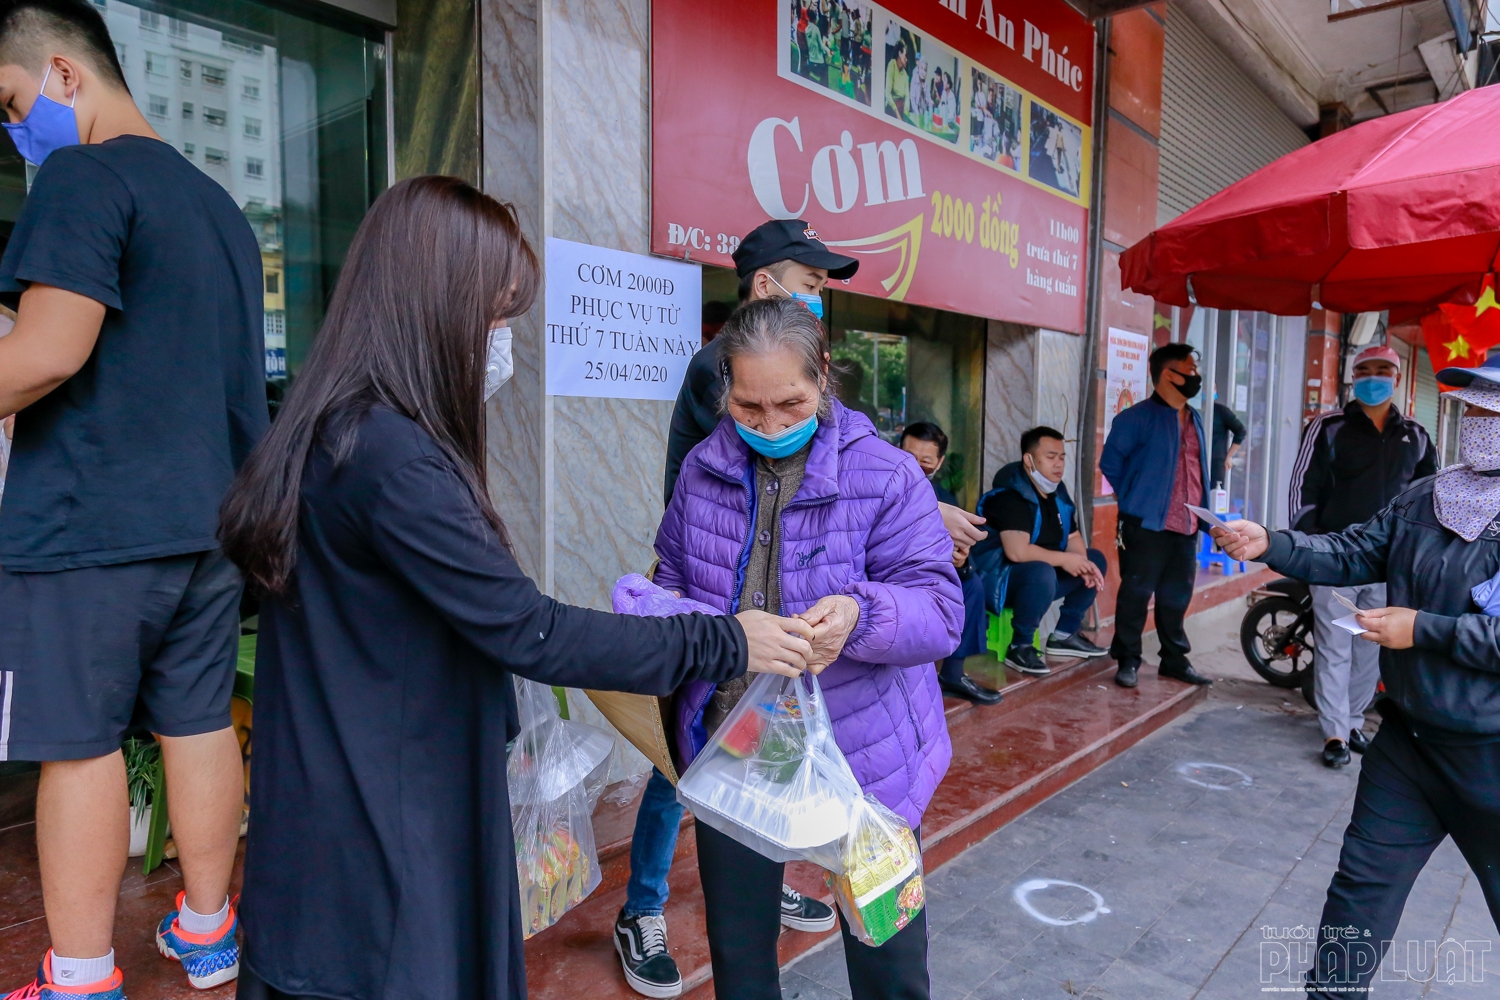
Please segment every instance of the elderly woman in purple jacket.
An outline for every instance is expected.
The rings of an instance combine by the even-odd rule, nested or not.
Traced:
[[[726,419],[689,454],[656,540],[658,585],[731,613],[747,607],[802,617],[815,629],[814,650],[836,739],[864,789],[918,828],[925,808],[948,765],[951,751],[934,664],[957,648],[963,616],[960,585],[952,565],[952,543],[939,513],[933,491],[912,456],[881,440],[866,417],[843,407],[830,393],[824,328],[806,307],[791,298],[752,302],[736,312],[719,335]],[[695,832],[717,996],[722,1000],[779,1000],[777,942],[782,867],[700,823]],[[877,949],[842,931],[854,998],[929,998],[924,915]],[[721,686],[695,682],[677,692],[675,730],[682,763],[691,761],[748,686],[733,680]]]

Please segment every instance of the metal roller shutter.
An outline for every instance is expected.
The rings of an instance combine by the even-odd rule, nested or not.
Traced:
[[[1157,224],[1162,225],[1213,194],[1276,159],[1308,143],[1306,135],[1234,63],[1200,28],[1178,3],[1167,7],[1164,56],[1159,194]]]

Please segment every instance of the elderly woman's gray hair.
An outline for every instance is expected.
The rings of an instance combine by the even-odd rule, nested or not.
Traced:
[[[821,417],[829,416],[834,387],[827,365],[828,346],[822,324],[803,303],[791,298],[771,298],[746,303],[731,315],[715,339],[719,357],[720,374],[726,388],[719,405],[721,415],[727,412],[728,390],[733,384],[733,362],[735,358],[788,351],[795,357],[804,376],[815,385],[824,382],[817,413]]]

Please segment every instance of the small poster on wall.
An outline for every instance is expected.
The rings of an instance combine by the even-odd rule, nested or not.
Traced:
[[[688,363],[701,345],[701,270],[700,266],[553,238],[546,240],[545,333],[548,395],[676,400]]]
[[[1150,396],[1148,359],[1150,344],[1148,336],[1114,328],[1109,328],[1106,350],[1106,383],[1103,422],[1106,439],[1116,415]],[[1114,493],[1106,478],[1101,475],[1101,496]]]

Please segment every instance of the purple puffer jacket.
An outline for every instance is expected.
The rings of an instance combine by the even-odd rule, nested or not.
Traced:
[[[860,606],[860,617],[841,654],[820,676],[836,739],[863,787],[915,827],[950,761],[951,748],[933,662],[957,649],[964,614],[960,586],[951,562],[952,544],[937,509],[934,493],[912,456],[880,440],[868,419],[834,401],[832,419],[819,422],[800,489],[783,511],[780,569],[784,615],[800,613],[828,594],[852,596]],[[661,562],[654,578],[656,584],[730,613],[738,612],[754,508],[749,502],[754,479],[749,449],[728,417],[688,455],[654,545]],[[688,761],[706,744],[701,713],[714,688],[707,682],[692,682],[677,692],[675,730],[679,753]]]

